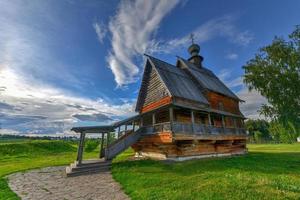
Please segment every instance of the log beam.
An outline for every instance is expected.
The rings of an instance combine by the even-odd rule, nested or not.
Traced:
[[[81,164],[82,162],[83,153],[84,147],[85,133],[83,132],[80,133],[80,138],[78,147],[77,158],[76,160],[78,164]]]
[[[171,132],[173,130],[173,126],[174,116],[174,111],[173,107],[170,107],[169,110],[169,114],[170,128]]]
[[[101,133],[101,140],[100,149],[99,158],[105,157],[104,156],[104,146],[103,148],[104,142],[104,133]]]

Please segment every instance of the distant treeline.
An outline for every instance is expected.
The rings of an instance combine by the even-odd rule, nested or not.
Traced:
[[[268,121],[260,119],[254,120],[250,119],[246,121],[245,125],[248,132],[249,138],[249,142],[252,143],[292,143],[296,142],[297,138],[300,134],[292,123],[288,123],[287,127],[282,125],[282,124],[275,121],[268,122]]]
[[[0,141],[3,140],[24,140],[28,139],[33,140],[78,140],[78,138],[74,136],[55,137],[53,136],[30,136],[20,135],[16,135],[2,134],[4,135],[0,135]]]

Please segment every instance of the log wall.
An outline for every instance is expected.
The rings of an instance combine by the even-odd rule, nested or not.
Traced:
[[[207,92],[208,101],[209,101],[211,108],[219,110],[221,110],[235,114],[240,114],[239,106],[239,102],[236,100],[219,94],[212,92]],[[222,108],[220,108],[220,103],[224,104],[223,105]]]
[[[152,67],[149,68],[150,72],[145,73],[149,75],[145,78],[145,87],[143,87],[141,92],[143,97],[142,104],[140,112],[142,112],[143,113],[164,105],[165,105],[171,102],[171,98],[168,93],[167,89],[161,80],[156,70]]]
[[[144,113],[152,110],[156,108],[158,108],[162,106],[167,105],[171,103],[171,97],[167,96],[163,98],[148,104],[148,105],[143,106],[141,110],[141,113]]]

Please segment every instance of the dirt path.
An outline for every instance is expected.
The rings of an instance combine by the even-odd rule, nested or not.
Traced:
[[[66,177],[64,173],[65,167],[49,167],[46,168],[24,172],[16,173],[8,176],[10,188],[20,197],[27,200],[41,200],[45,199],[50,200],[64,200],[62,199],[71,200],[77,199],[92,200],[111,200],[109,199],[118,200],[126,200],[130,198],[121,190],[120,185],[114,180],[109,172],[102,173],[75,177]]]

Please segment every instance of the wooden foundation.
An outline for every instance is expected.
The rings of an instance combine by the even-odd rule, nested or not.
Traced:
[[[184,137],[184,135],[180,135],[180,138],[176,137],[176,134],[172,134],[171,132],[164,132],[158,134],[144,137],[139,141],[131,147],[140,155],[154,159],[164,160],[166,159],[179,161],[191,159],[196,159],[210,157],[217,157],[224,156],[239,155],[247,153],[246,144],[246,136],[206,136],[196,137],[198,136],[185,135],[188,137]]]

